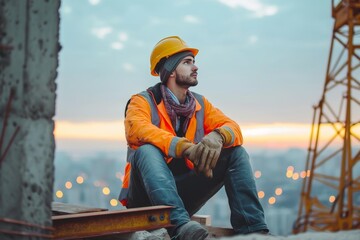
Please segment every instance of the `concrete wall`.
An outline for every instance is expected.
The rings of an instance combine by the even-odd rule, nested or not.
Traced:
[[[8,231],[23,232],[27,235],[42,234],[52,234],[48,231],[37,227],[26,227],[20,224],[4,223],[3,218],[17,219],[25,222],[45,226],[51,226],[51,205],[53,193],[53,182],[54,170],[53,163],[55,143],[53,134],[54,126],[53,118],[55,113],[56,85],[55,80],[57,75],[59,44],[59,10],[60,0],[0,0],[0,62],[0,156],[4,154],[5,149],[14,133],[19,126],[19,131],[0,166],[0,239],[48,239],[44,237],[33,237],[4,233]],[[11,110],[5,126],[5,134],[2,144],[1,139],[6,113],[6,108],[10,95],[10,91],[14,93]],[[6,53],[7,47],[12,47],[11,52]]]

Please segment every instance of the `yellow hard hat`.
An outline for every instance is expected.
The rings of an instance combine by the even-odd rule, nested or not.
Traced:
[[[154,77],[160,75],[155,71],[156,66],[162,58],[166,57],[167,58],[177,53],[185,51],[190,51],[192,52],[194,56],[196,56],[199,50],[195,48],[191,48],[187,46],[187,45],[180,37],[176,36],[172,36],[161,39],[157,44],[156,44],[151,54],[150,59],[150,67],[151,73]]]

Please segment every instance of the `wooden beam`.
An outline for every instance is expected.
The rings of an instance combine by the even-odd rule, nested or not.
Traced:
[[[191,218],[191,220],[196,221],[205,226],[211,226],[211,216],[209,215],[193,215]]]
[[[235,234],[234,230],[230,228],[218,227],[206,226],[209,232],[209,237],[216,238],[227,237],[234,236]]]

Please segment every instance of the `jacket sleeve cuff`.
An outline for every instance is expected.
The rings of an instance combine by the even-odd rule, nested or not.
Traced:
[[[185,138],[174,137],[171,143],[169,154],[170,157],[178,158],[182,158],[185,151],[186,150],[193,145],[193,143],[187,139]]]
[[[223,139],[223,146],[226,147],[232,146],[235,140],[235,136],[233,132],[230,127],[224,126],[223,127],[215,129],[214,131],[218,132],[222,137]]]

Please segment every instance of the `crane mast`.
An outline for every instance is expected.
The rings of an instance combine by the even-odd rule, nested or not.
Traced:
[[[320,101],[314,108],[314,112],[306,164],[307,176],[303,182],[297,220],[294,224],[293,233],[309,231],[333,231],[354,229],[360,227],[360,121],[360,26],[360,0],[346,0],[336,1],[332,0],[332,16],[334,20],[334,24],[323,92]]]

